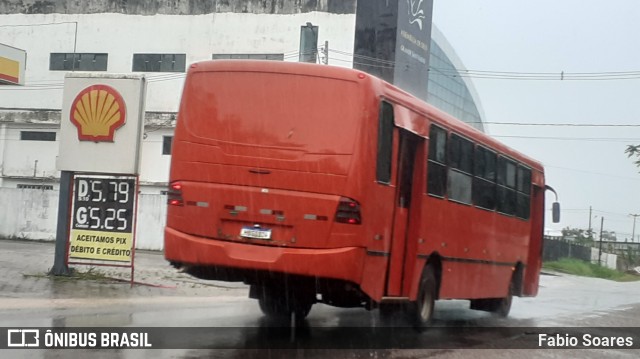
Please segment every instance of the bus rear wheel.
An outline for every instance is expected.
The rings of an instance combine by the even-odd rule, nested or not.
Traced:
[[[476,310],[480,310],[489,312],[503,318],[508,316],[511,308],[513,296],[514,288],[514,283],[513,279],[510,283],[507,296],[503,298],[497,298],[479,299],[471,300],[471,304],[470,308]]]
[[[410,319],[418,330],[424,329],[430,325],[432,320],[435,302],[437,295],[437,285],[434,267],[429,265],[423,270],[421,278],[420,285],[416,302],[412,302],[409,306],[409,313]]]
[[[284,291],[278,291],[271,287],[259,287],[255,289],[258,294],[257,297],[261,311],[270,319],[283,320],[289,320],[294,313],[296,321],[300,321],[306,318],[310,311],[313,305],[313,301],[293,293],[287,293]]]

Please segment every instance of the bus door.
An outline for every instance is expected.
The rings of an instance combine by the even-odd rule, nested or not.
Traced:
[[[412,196],[418,203],[419,196],[418,185],[414,187],[413,183],[418,183],[417,176],[422,172],[416,169],[416,165],[422,162],[419,158],[420,154],[424,155],[424,140],[420,137],[403,129],[397,128],[400,137],[397,166],[397,183],[393,221],[390,260],[388,269],[387,296],[400,296],[402,291],[404,276],[405,260],[415,257],[408,253],[408,235],[410,227]]]

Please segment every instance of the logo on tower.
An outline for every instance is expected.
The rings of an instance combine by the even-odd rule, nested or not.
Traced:
[[[409,21],[410,24],[416,24],[421,31],[423,28],[423,21],[426,17],[424,11],[421,7],[423,3],[423,0],[407,0],[408,9],[408,13],[411,18]]]
[[[105,142],[114,142],[114,135],[116,130],[124,125],[126,120],[126,110],[125,103],[121,94],[112,87],[100,84],[96,84],[85,88],[76,96],[71,105],[70,114],[70,120],[77,127],[78,139],[82,141]]]

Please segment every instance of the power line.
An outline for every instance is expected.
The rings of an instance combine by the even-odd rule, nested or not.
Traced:
[[[536,123],[514,122],[484,122],[480,121],[478,122],[467,122],[470,124],[477,124],[479,123],[484,124],[499,125],[522,126],[542,126],[565,127],[640,127],[640,124],[604,124],[570,123]]]
[[[636,138],[599,138],[577,137],[557,137],[535,136],[529,136],[507,135],[491,135],[491,137],[498,138],[512,138],[525,139],[548,140],[571,141],[596,142],[640,142],[640,137]]]
[[[550,80],[559,81],[592,80],[625,80],[640,79],[640,71],[636,70],[630,71],[583,72],[567,72],[563,71],[553,72],[528,72],[506,71],[460,69],[452,67],[440,68],[429,66],[429,71],[436,71],[444,76],[448,76],[454,78],[459,77],[483,79],[524,80]],[[353,58],[353,63],[366,66],[389,68],[393,67],[396,63],[395,61],[376,58],[368,56],[360,55],[334,49],[330,49],[331,52]],[[347,60],[333,59],[339,61],[350,62]],[[368,61],[366,62],[358,62],[357,59]]]

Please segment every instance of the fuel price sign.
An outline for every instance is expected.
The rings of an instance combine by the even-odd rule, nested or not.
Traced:
[[[135,210],[137,183],[137,177],[121,176],[75,175],[74,180],[74,185],[70,235],[69,258],[125,262],[131,262],[134,236]]]

